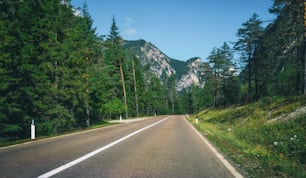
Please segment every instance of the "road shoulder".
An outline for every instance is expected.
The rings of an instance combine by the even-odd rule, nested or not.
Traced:
[[[243,178],[243,176],[229,163],[230,162],[226,160],[222,154],[218,152],[216,148],[199,132],[187,119],[186,116],[184,120],[188,123],[188,124],[194,131],[208,146],[215,154],[218,158],[224,165],[232,174],[234,177],[239,178]]]

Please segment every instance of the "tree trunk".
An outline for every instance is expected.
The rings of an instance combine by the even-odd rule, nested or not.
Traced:
[[[85,99],[86,115],[86,126],[89,127],[90,125],[90,117],[89,102],[89,73],[88,69],[89,61],[88,53],[88,49],[86,49],[86,79],[85,90],[86,94]]]
[[[304,82],[303,85],[303,94],[306,95],[306,33],[305,31],[304,44],[304,58],[303,73],[304,71],[303,82]]]
[[[303,85],[303,94],[306,95],[306,3],[304,0],[304,63],[303,68],[304,66],[303,73],[304,71],[303,82],[304,82]]]
[[[172,106],[172,114],[176,113],[175,112],[175,103],[173,101]]]
[[[249,54],[248,59],[248,102],[252,101],[251,100],[252,85],[251,77],[252,73],[251,68],[252,70],[251,65],[252,65],[251,58],[251,54]]]
[[[255,81],[255,100],[257,101],[259,99],[258,88],[258,65],[259,61],[257,60],[259,60],[256,56],[254,59],[254,67]]]
[[[120,72],[122,83],[123,92],[124,96],[124,102],[125,108],[126,118],[128,118],[128,111],[127,100],[126,93],[125,84],[123,72],[122,66],[122,62],[120,62]]]
[[[216,69],[215,67],[214,78],[214,107],[218,106],[217,105],[217,78]]]
[[[136,74],[135,69],[134,58],[132,61],[133,69],[134,84],[135,99],[136,111],[136,115],[138,118],[139,114],[138,102],[137,89]]]

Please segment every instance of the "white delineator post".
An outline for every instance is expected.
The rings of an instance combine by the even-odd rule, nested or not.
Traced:
[[[34,120],[32,120],[31,129],[31,139],[35,139],[35,129]]]
[[[122,122],[122,115],[120,115],[120,122]]]
[[[196,124],[198,124],[198,117],[196,117]]]

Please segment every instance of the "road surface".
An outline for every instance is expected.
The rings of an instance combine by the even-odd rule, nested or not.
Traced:
[[[63,136],[40,140],[25,144],[0,149],[0,177],[66,177],[155,177],[239,177],[239,173],[235,174],[235,170],[230,171],[195,131],[183,116],[161,116],[159,117],[102,128]]]

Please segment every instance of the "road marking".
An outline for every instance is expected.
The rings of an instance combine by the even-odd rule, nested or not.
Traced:
[[[153,116],[151,117],[147,117],[132,119],[124,119],[120,122],[120,120],[111,120],[110,123],[126,123],[136,122],[148,119],[155,118]]]
[[[98,130],[105,129],[105,128],[114,127],[118,125],[108,125],[110,126],[99,127],[101,128],[96,128],[88,130],[84,130],[75,132],[62,135],[60,135],[44,138],[38,138],[37,140],[25,142],[23,143],[16,144],[3,147],[0,147],[0,151],[1,150],[17,147],[29,144],[37,143],[41,142],[55,139],[59,138],[63,138],[69,136],[81,134],[91,132]]]
[[[224,165],[232,174],[235,178],[243,178],[243,176],[228,162],[214,147],[200,132],[196,129],[195,128],[194,126],[185,119],[184,119],[189,125],[196,133],[208,146],[215,154],[217,157]]]
[[[91,152],[77,159],[67,163],[46,173],[39,176],[37,177],[40,178],[48,178],[65,170],[89,158],[90,158],[99,153],[110,148],[115,145],[137,134],[143,131],[161,123],[169,119],[169,116],[161,120],[143,128],[129,134],[117,140],[112,142],[109,144]]]

